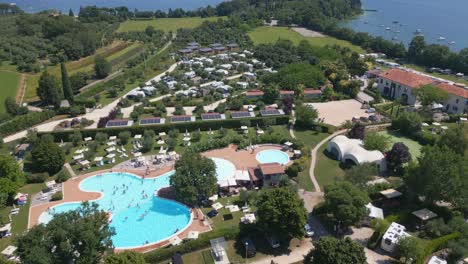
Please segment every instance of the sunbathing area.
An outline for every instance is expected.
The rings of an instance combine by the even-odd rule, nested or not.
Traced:
[[[38,194],[35,198],[30,211],[29,228],[40,223],[46,223],[52,219],[54,214],[76,209],[82,201],[95,201],[101,209],[108,213],[110,225],[116,229],[116,235],[112,238],[117,250],[130,249],[143,252],[171,244],[176,245],[184,239],[192,239],[200,233],[211,231],[212,222],[208,220],[200,209],[190,208],[177,202],[161,198],[156,195],[160,189],[169,186],[169,177],[174,174],[174,163],[181,157],[175,151],[165,152],[163,148],[159,153],[152,155],[144,155],[140,152],[132,152],[133,157],[116,165],[112,169],[101,170],[77,176],[61,184],[50,182],[50,193],[45,191]],[[239,149],[234,145],[205,152],[201,154],[213,160],[216,166],[216,172],[221,196],[215,195],[209,199],[213,203],[212,208],[228,208],[230,212],[241,212],[244,214],[240,220],[247,223],[253,223],[255,219],[248,206],[240,208],[236,205],[223,205],[216,201],[223,195],[229,193],[238,194],[241,189],[262,184],[262,177],[270,177],[267,184],[276,184],[275,174],[284,173],[285,166],[291,163],[294,153],[290,142],[284,145],[256,145],[250,146],[245,149]],[[48,202],[50,195],[60,189],[64,193],[62,201]],[[153,232],[147,232],[149,226],[156,222],[165,224],[159,228],[152,228]]]

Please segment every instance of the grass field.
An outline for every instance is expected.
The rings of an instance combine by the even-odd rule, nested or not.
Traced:
[[[331,37],[327,36],[323,37],[305,37],[289,28],[285,27],[279,27],[263,26],[254,29],[248,33],[254,44],[262,44],[275,43],[279,39],[287,39],[292,41],[296,45],[303,40],[307,40],[311,45],[321,47],[323,46],[337,44],[341,46],[347,47],[354,51],[361,53],[365,53],[363,49],[348,42]]]
[[[410,152],[413,159],[416,159],[420,154],[422,146],[416,141],[413,140],[405,137],[401,135],[396,132],[385,130],[386,131],[381,131],[377,133],[382,134],[388,137],[389,137],[392,147],[394,143],[401,142],[405,144],[409,149],[409,153]]]
[[[171,31],[175,31],[181,28],[194,28],[200,25],[205,21],[214,21],[218,19],[224,17],[211,17],[207,18],[195,17],[187,17],[185,18],[161,18],[146,20],[128,20],[120,24],[117,32],[140,31],[144,31],[148,26],[153,26],[157,30],[162,30],[167,32]]]
[[[66,65],[69,75],[75,74],[78,72],[92,72],[94,65],[94,59],[97,55],[101,55],[111,62],[114,71],[124,63],[124,62],[138,53],[134,53],[143,45],[139,43],[131,43],[120,41],[116,41],[109,45],[99,49],[98,49],[94,55],[83,58],[79,60],[66,63]],[[27,88],[25,96],[25,101],[31,101],[36,99],[37,97],[36,91],[41,73],[27,75]],[[48,72],[56,77],[60,78],[60,65],[55,65],[57,66],[48,67]],[[127,56],[129,54],[132,56]]]
[[[4,71],[0,71],[0,82],[1,86],[0,93],[0,113],[4,113],[5,109],[4,102],[7,97],[11,97],[15,98],[19,81],[20,79],[20,74],[16,72]]]
[[[317,151],[317,161],[314,173],[318,182],[321,187],[323,187],[327,185],[332,184],[336,181],[341,179],[344,177],[345,171],[340,166],[340,161],[334,159],[328,156],[326,150],[327,144],[325,144]]]

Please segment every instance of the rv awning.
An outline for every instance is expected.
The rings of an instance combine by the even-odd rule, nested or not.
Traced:
[[[368,216],[372,218],[384,219],[384,217],[383,210],[380,208],[374,206],[370,203],[369,202],[366,206],[369,212]]]
[[[10,256],[14,254],[14,253],[17,249],[17,247],[10,245],[8,247],[4,249],[1,253],[2,254],[6,256]]]

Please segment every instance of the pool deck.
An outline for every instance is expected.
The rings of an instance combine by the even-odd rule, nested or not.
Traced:
[[[260,145],[256,148],[255,148],[253,152],[245,149],[238,150],[236,145],[231,145],[225,148],[221,149],[217,149],[208,151],[201,154],[207,157],[222,158],[232,162],[238,170],[247,170],[248,168],[255,167],[259,165],[259,163],[256,159],[257,153],[266,150],[282,150],[282,147],[279,145],[271,145]],[[290,152],[286,152],[290,158],[288,165],[292,164],[291,158],[293,154]]]
[[[28,229],[38,224],[38,220],[41,214],[53,206],[64,203],[71,202],[92,201],[100,198],[101,194],[94,192],[85,192],[80,190],[79,186],[80,182],[87,178],[103,173],[114,172],[123,172],[132,173],[141,177],[148,178],[155,178],[175,169],[172,164],[156,170],[150,170],[148,174],[143,169],[116,169],[116,168],[98,171],[81,175],[74,177],[63,183],[63,199],[59,201],[49,202],[30,207],[28,225]],[[210,157],[222,158],[232,162],[238,170],[245,170],[251,167],[256,167],[259,163],[256,159],[256,154],[261,151],[266,150],[280,150],[283,148],[278,145],[261,145],[252,150],[237,150],[237,146],[231,145],[225,148],[213,150],[202,153],[203,156]],[[205,217],[201,211],[202,210],[191,208],[192,218],[190,225],[177,235],[180,239],[185,239],[190,231],[197,231],[200,233],[211,231],[211,226],[205,222]],[[166,239],[156,243],[131,249],[132,251],[141,252],[146,252],[160,248],[170,244],[169,240],[171,236]],[[124,251],[124,249],[115,249],[116,252]],[[291,158],[292,154],[290,152],[286,152]],[[292,163],[291,160],[288,165]]]

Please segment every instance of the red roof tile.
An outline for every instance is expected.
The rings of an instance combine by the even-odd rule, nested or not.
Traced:
[[[411,88],[417,88],[424,85],[430,84],[434,82],[435,81],[431,78],[410,72],[403,70],[395,68],[386,71],[382,73],[378,74],[379,77],[384,78]]]
[[[450,94],[451,94],[465,98],[468,98],[468,89],[467,89],[453,85],[446,83],[441,82],[439,83],[435,83],[436,86]]]
[[[307,88],[305,89],[304,90],[304,94],[321,94],[322,92],[322,91],[318,89]]]
[[[260,164],[259,167],[263,175],[280,174],[284,174],[285,172],[282,166],[278,163],[266,163],[264,164]]]
[[[264,93],[263,91],[259,90],[249,90],[251,91],[247,91],[246,95],[249,96],[249,95],[252,96],[259,95],[263,95]]]

